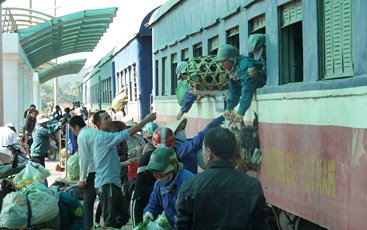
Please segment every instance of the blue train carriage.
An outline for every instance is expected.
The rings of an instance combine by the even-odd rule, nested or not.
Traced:
[[[151,47],[152,43],[151,39],[151,31],[145,27],[149,20],[154,10],[145,16],[136,35],[120,49],[116,51],[112,50],[96,64],[90,73],[84,80],[84,87],[83,89],[84,95],[90,95],[83,98],[90,107],[101,109],[109,109],[112,105],[113,99],[121,93],[126,94],[128,99],[124,109],[129,118],[124,118],[124,114],[118,107],[115,113],[111,112],[113,119],[133,119],[136,121],[143,119],[150,111],[150,98],[152,87],[152,62]]]
[[[155,12],[150,22],[153,39],[153,80],[154,108],[160,118],[168,122],[174,120],[179,107],[174,94],[176,85],[175,70],[178,62],[202,55],[215,54],[219,44],[229,43],[239,48],[241,54],[248,54],[247,39],[251,33],[266,33],[267,73],[267,85],[258,90],[244,119],[248,122],[252,121],[252,111],[258,112],[260,140],[263,158],[259,172],[249,172],[261,180],[267,200],[275,208],[280,226],[291,226],[295,229],[363,229],[367,214],[367,185],[363,176],[367,174],[366,92],[367,75],[366,57],[365,53],[367,42],[367,16],[364,12],[367,8],[367,0],[348,0],[296,1],[278,0],[254,1],[170,0]],[[195,104],[188,114],[188,131],[192,135],[198,132],[208,121],[222,112],[223,102],[209,98]]]

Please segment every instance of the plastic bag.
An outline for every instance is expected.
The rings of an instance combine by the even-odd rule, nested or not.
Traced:
[[[0,214],[0,227],[4,227],[10,229],[22,229],[26,227],[27,225],[28,214],[27,203],[25,194],[21,191],[16,191],[18,192],[13,192],[6,195],[3,201],[3,207]]]
[[[149,221],[146,225],[145,223],[141,223],[132,230],[171,230],[173,229],[170,225],[164,213],[160,214],[155,221]]]
[[[68,173],[70,180],[79,180],[79,158],[78,153],[75,153],[68,158],[67,163],[67,167]]]
[[[59,213],[58,201],[53,193],[47,188],[42,184],[38,183],[34,183],[28,187],[24,191],[29,201],[31,208],[32,212],[31,223],[33,225],[42,223],[50,220],[56,217]]]
[[[49,176],[50,176],[50,172],[41,165],[40,164],[29,161],[28,161],[24,169],[14,177],[13,181],[16,187],[18,188],[22,188],[26,186],[35,182],[40,182],[44,180]]]

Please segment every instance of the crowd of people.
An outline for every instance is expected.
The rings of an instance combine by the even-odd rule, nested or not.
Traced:
[[[229,85],[227,102],[224,114],[214,119],[192,138],[186,138],[187,118],[182,118],[198,97],[189,91],[177,116],[177,121],[159,127],[155,121],[157,117],[155,113],[148,114],[140,123],[113,121],[109,113],[103,110],[90,112],[89,114],[75,113],[67,107],[62,114],[60,106],[56,105],[50,116],[40,115],[33,104],[25,113],[25,130],[30,148],[30,159],[45,166],[45,158],[50,147],[49,137],[59,131],[68,123],[69,139],[68,154],[79,154],[79,178],[78,187],[83,190],[83,205],[76,205],[79,211],[78,221],[82,221],[86,230],[96,227],[118,229],[127,224],[131,218],[134,227],[147,224],[163,213],[172,229],[267,229],[264,194],[260,182],[256,179],[237,169],[234,160],[237,142],[233,133],[228,129],[221,126],[226,119],[239,123],[250,106],[256,88],[261,87],[266,83],[265,50],[265,35],[257,34],[249,37],[249,51],[253,54],[252,58],[241,55],[236,47],[226,44],[219,47],[216,59],[229,75]],[[8,124],[0,129],[2,146],[9,142],[13,142],[13,126]],[[186,80],[185,71],[187,63],[183,62],[178,65],[176,72],[180,80]],[[198,173],[198,153],[201,149],[205,169]],[[98,196],[100,204],[94,217],[94,205]],[[234,108],[239,104],[238,110],[234,113]]]

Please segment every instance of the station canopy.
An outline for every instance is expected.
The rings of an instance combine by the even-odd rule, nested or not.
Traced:
[[[92,52],[116,15],[117,9],[118,8],[114,7],[110,8],[91,10],[87,10],[59,17],[35,26],[17,31],[20,41],[20,43],[33,69],[35,69],[46,62],[65,55],[82,52]]]
[[[55,64],[43,69],[38,72],[40,85],[52,79],[56,78],[60,76],[72,74],[77,74],[83,67],[85,65],[86,59],[79,59],[77,60],[73,60],[58,64]]]

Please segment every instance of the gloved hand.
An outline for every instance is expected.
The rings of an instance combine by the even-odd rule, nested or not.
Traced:
[[[143,219],[143,223],[145,223],[145,224],[149,222],[149,220],[153,220],[154,218],[153,214],[150,212],[148,211],[144,213]]]
[[[228,120],[232,120],[233,112],[230,110],[225,110],[223,116],[224,118]]]
[[[243,115],[236,114],[236,115],[233,120],[235,122],[242,122],[243,120]]]
[[[249,76],[252,77],[258,77],[258,70],[254,67],[250,67],[252,68],[248,68],[247,71]]]
[[[224,116],[222,115],[216,118],[207,125],[207,126],[209,129],[212,128],[216,127],[220,125],[221,125],[224,120]]]

